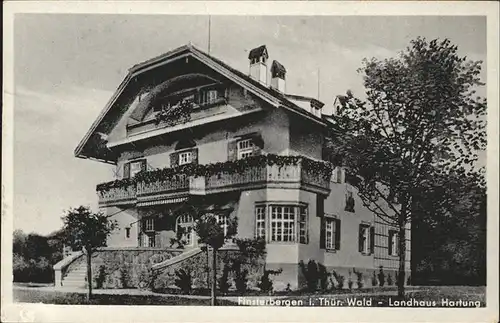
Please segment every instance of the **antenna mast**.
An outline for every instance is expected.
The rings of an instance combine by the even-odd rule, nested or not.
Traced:
[[[209,14],[208,27],[208,54],[210,54],[211,44],[211,17]]]
[[[318,78],[317,81],[317,98],[319,101],[320,93],[320,70],[318,67],[317,78]]]

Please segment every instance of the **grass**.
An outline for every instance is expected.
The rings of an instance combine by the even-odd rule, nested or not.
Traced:
[[[210,305],[210,299],[190,299],[181,297],[171,296],[141,295],[120,295],[98,294],[94,294],[89,302],[86,298],[86,294],[80,293],[73,293],[54,291],[50,291],[18,289],[14,289],[13,296],[15,302],[54,304],[71,305],[176,305],[180,306],[195,305],[205,306]],[[225,300],[218,300],[218,305],[236,305],[235,303]]]
[[[210,305],[210,299],[202,296],[195,296],[187,297],[172,295],[125,295],[95,294],[89,303],[84,293],[64,292],[60,291],[33,289],[14,289],[13,295],[16,302],[76,305],[83,305],[87,304],[96,305],[177,305],[181,306],[192,305],[205,306]],[[485,307],[485,287],[451,286],[426,287],[415,288],[407,292],[406,301],[411,300],[418,303],[404,307],[447,307],[441,302],[444,298],[453,301],[471,301],[470,307]],[[359,291],[353,290],[350,294],[340,293],[320,293],[296,295],[290,295],[282,299],[282,306],[295,300],[298,305],[309,306],[311,299],[315,306],[321,306],[320,298],[340,301],[334,306],[351,306],[348,301],[356,298],[360,300],[371,300],[371,304],[366,303],[360,306],[388,307],[397,305],[396,291],[392,289],[386,289],[384,295],[380,295],[380,290],[367,294],[367,290],[362,290],[363,295],[359,295]],[[236,299],[234,302],[227,300],[219,299],[218,304],[224,306],[231,306],[238,305]],[[271,296],[260,296],[261,299],[274,298]],[[246,297],[253,296],[246,293]],[[458,304],[454,305],[458,307],[463,307]]]

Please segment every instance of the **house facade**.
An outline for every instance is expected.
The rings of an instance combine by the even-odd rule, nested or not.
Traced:
[[[287,68],[275,60],[271,62],[265,45],[253,49],[248,56],[249,72],[242,73],[192,45],[187,45],[133,67],[74,152],[76,156],[115,165],[115,179],[96,185],[100,209],[117,221],[119,228],[108,239],[107,248],[158,251],[183,246],[181,256],[199,248],[192,216],[177,211],[198,197],[211,201],[206,213],[214,213],[222,227],[226,228],[230,219],[237,219],[237,238],[262,237],[266,242],[265,268],[283,270],[274,280],[298,289],[303,279],[298,262],[313,260],[345,276],[347,281],[356,271],[364,273],[365,286],[370,286],[370,278],[382,268],[393,275],[398,269],[397,230],[377,219],[363,204],[342,168],[335,167],[325,160],[323,147],[331,125],[324,104],[315,98],[286,93]],[[410,228],[407,232],[407,271],[410,267]]]

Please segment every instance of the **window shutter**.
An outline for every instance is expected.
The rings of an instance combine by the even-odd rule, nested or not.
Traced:
[[[392,255],[393,254],[392,241],[394,232],[393,231],[389,231],[388,242],[388,251],[389,255]]]
[[[316,196],[316,202],[317,216],[321,218],[325,217],[324,216],[324,197],[318,194]]]
[[[147,161],[148,160],[145,159],[141,160],[141,172],[147,171]]]
[[[179,154],[176,152],[170,154],[170,168],[177,167],[179,163]]]
[[[191,153],[192,155],[192,163],[195,165],[199,164],[198,163],[198,148],[194,148]]]
[[[325,217],[322,217],[320,221],[320,249],[326,249],[325,244],[325,237],[326,237],[325,233],[326,225],[325,220],[326,222]]]
[[[228,143],[228,161],[233,161],[237,160],[237,141],[233,140],[229,142]]]
[[[130,178],[130,162],[129,164],[128,162],[124,164],[123,178]]]
[[[375,241],[375,233],[374,226],[371,226],[370,229],[370,253],[372,254],[374,253]]]
[[[359,225],[358,240],[358,248],[359,252],[363,252],[363,227],[365,227],[361,224]]]
[[[335,219],[336,225],[335,238],[334,236],[335,242],[335,248],[336,250],[340,250],[340,246],[341,228],[341,223],[340,219]]]

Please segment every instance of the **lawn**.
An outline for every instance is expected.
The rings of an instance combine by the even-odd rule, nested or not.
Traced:
[[[233,297],[229,299],[219,299],[218,304],[224,306],[246,305],[283,306],[321,306],[344,307],[351,306],[374,307],[485,307],[485,287],[451,286],[440,286],[436,287],[418,287],[408,291],[405,300],[397,299],[395,290],[388,290],[381,292],[359,294],[354,291],[350,294],[343,293],[339,294],[323,294],[317,293],[305,295],[294,295],[277,297],[269,296],[257,296],[245,295],[249,300],[238,305],[239,297]],[[14,288],[13,295],[16,302],[76,305],[88,304],[97,305],[192,305],[204,306],[210,305],[210,299],[202,296],[193,296],[187,297],[172,295],[127,295],[95,294],[90,302],[87,301],[85,293],[66,292],[33,288]],[[279,303],[268,303],[271,299],[279,300]],[[256,300],[263,300],[265,303],[251,303]]]
[[[192,305],[210,305],[210,299],[205,298],[192,299],[174,296],[139,295],[121,295],[99,294],[95,294],[92,299],[88,302],[84,293],[72,293],[56,291],[49,291],[34,289],[13,289],[13,297],[15,302],[38,303],[72,305],[177,305],[181,306]],[[225,300],[218,300],[219,305],[236,305],[235,303]]]

